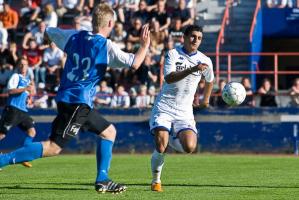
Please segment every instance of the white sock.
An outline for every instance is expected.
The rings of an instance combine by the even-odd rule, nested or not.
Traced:
[[[183,148],[181,143],[180,142],[179,138],[174,137],[170,136],[169,139],[169,146],[178,152],[182,153],[186,153],[185,152]]]
[[[152,155],[151,162],[152,176],[153,178],[152,183],[160,183],[161,181],[161,174],[164,163],[164,158],[165,154],[164,153],[160,153],[155,150],[154,151]]]

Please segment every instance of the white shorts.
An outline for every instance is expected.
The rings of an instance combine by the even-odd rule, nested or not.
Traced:
[[[175,114],[169,112],[164,112],[158,111],[160,112],[155,112],[153,111],[151,116],[149,124],[150,126],[150,130],[151,134],[152,132],[155,128],[162,128],[166,129],[169,133],[173,133],[175,137],[179,132],[186,130],[191,130],[195,133],[197,134],[197,130],[196,125],[194,118],[186,119],[177,118]]]

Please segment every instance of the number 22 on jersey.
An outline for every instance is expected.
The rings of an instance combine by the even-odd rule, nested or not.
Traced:
[[[81,80],[83,81],[89,77],[88,71],[90,68],[91,64],[91,60],[89,57],[85,57],[81,59],[79,55],[80,54],[74,53],[73,56],[73,61],[75,65],[70,72],[67,73],[67,78],[72,82]]]

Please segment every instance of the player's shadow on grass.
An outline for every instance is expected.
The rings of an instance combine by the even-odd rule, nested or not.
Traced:
[[[94,185],[90,183],[66,183],[56,182],[54,183],[49,182],[45,183],[23,183],[20,185],[21,184],[17,182],[15,186],[0,186],[0,189],[22,189],[27,190],[25,189],[31,190],[33,189],[46,190],[91,190]],[[192,187],[203,188],[207,187],[218,188],[250,188],[277,189],[299,189],[299,186],[277,186],[257,185],[232,185],[212,184],[163,184],[163,186],[170,187]],[[61,185],[76,186],[90,186],[90,188],[72,188],[60,187],[58,186],[63,186]],[[125,184],[128,186],[144,186],[149,187],[150,183],[140,183],[136,184]],[[50,186],[48,187],[34,187],[34,185],[48,185]],[[56,185],[56,187],[51,187],[50,185]],[[32,187],[29,187],[25,185],[32,185]],[[13,185],[12,183],[8,183],[6,184]]]
[[[200,187],[198,188],[211,187],[228,188],[258,188],[275,189],[279,188],[284,189],[299,189],[299,185],[297,186],[276,186],[258,185],[231,185],[213,184],[162,184],[163,186],[176,187]],[[142,183],[138,184],[125,184],[128,186],[148,186],[151,184],[147,183]]]
[[[55,187],[34,187],[18,186],[0,186],[0,189],[12,189],[16,190],[14,189],[29,190],[35,189],[42,190],[64,190],[62,191],[71,190],[69,191],[75,190],[73,191],[78,190],[91,190],[88,188],[71,188]]]

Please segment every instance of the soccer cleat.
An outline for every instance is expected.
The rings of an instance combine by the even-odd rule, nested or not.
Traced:
[[[125,191],[126,191],[127,187],[121,184],[116,183],[110,180],[109,181],[101,182],[99,182],[95,183],[95,190],[99,193],[111,192],[112,193],[121,193]]]
[[[161,183],[152,183],[151,188],[152,191],[161,192],[163,192]]]
[[[28,162],[24,162],[22,163],[21,163],[24,167],[31,168],[32,166],[32,164]]]

